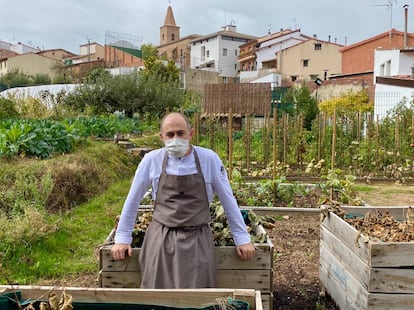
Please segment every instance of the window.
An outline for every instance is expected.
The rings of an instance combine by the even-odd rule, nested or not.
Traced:
[[[297,80],[298,76],[291,76],[291,81],[293,82]]]
[[[227,56],[227,52],[228,52],[227,48],[223,48],[223,56]]]
[[[205,46],[202,46],[201,49],[201,56],[200,54],[201,58],[201,61],[204,61],[205,59],[206,50],[205,52]]]
[[[301,62],[303,62],[303,67],[308,67],[309,65],[309,59],[305,59]]]
[[[314,50],[321,50],[322,48],[322,47],[321,43],[315,43],[314,46]]]
[[[171,40],[174,41],[175,39],[175,35],[173,33],[171,36]]]
[[[391,74],[391,60],[388,60],[385,64],[385,70],[384,75],[386,76],[390,76]]]
[[[207,50],[206,53],[206,57],[209,58],[210,56],[209,50]]]
[[[381,63],[380,68],[379,72],[380,70],[379,74],[380,76],[384,76],[385,68],[385,64],[382,64]]]
[[[235,56],[239,55],[238,54],[238,51],[236,49],[235,51]]]

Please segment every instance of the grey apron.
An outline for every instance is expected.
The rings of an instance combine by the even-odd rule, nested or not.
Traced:
[[[193,152],[197,170],[197,174],[179,176],[166,174],[166,168],[168,156],[166,151],[163,161],[154,207],[153,220],[147,229],[139,258],[142,278],[141,288],[161,289],[166,288],[202,288],[215,287],[216,271],[214,256],[213,236],[209,224],[211,220],[207,194],[198,156],[194,148]]]

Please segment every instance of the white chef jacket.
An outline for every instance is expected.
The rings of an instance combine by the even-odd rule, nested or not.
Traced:
[[[227,173],[222,162],[217,154],[211,150],[197,146],[192,146],[197,152],[205,182],[209,203],[213,200],[215,193],[217,194],[226,214],[233,237],[236,246],[248,244],[251,240],[236,200],[233,195],[231,187],[229,183]],[[155,201],[158,183],[162,168],[162,163],[166,149],[162,148],[150,152],[145,155],[138,166],[134,177],[122,211],[115,237],[115,243],[131,244],[132,240],[131,233],[135,224],[139,206],[144,195],[150,186],[152,186],[152,197]],[[180,158],[169,156],[166,169],[166,174],[179,175],[197,174],[197,170],[192,150],[190,154]]]

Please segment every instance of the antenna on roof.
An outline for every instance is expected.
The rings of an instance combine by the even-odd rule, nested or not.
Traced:
[[[387,7],[387,11],[388,9],[390,12],[390,22],[389,39],[391,43],[392,31],[392,9],[395,3],[396,5],[397,1],[398,0],[388,0],[388,2],[387,4],[383,4],[373,5],[376,7]]]

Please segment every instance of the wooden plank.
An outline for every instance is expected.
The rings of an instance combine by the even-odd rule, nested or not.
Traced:
[[[249,289],[254,289],[259,290],[263,293],[272,293],[272,272],[269,270],[221,270],[217,275],[217,288]],[[101,287],[132,288],[136,288],[140,287],[141,276],[140,272],[115,272],[101,271],[99,274]]]
[[[255,308],[256,310],[261,309],[263,309],[264,303],[262,300],[262,295],[260,291],[256,291],[255,294],[256,294],[255,299]],[[269,304],[267,304],[265,309],[270,310],[272,310],[272,308],[270,308]]]
[[[341,309],[367,310],[368,295],[368,291],[361,286],[360,284],[346,269],[326,247],[321,243],[320,250],[320,278],[323,285],[327,292],[339,307]]]
[[[392,309],[405,310],[412,310],[414,303],[414,294],[386,294],[370,293],[368,296],[368,305],[367,309],[372,310],[388,310]]]
[[[273,263],[273,256],[269,247],[262,244],[256,246],[257,249],[255,257],[248,261],[240,259],[236,252],[235,247],[215,247],[215,253],[217,270],[237,269],[256,270],[267,270],[272,269]],[[100,270],[109,271],[116,271],[123,272],[138,271],[140,270],[138,257],[139,257],[140,248],[133,248],[132,252],[132,256],[122,260],[113,260],[111,253],[111,246],[105,246],[100,249],[99,253],[100,257],[99,262],[99,266]]]
[[[99,279],[100,287],[105,288],[139,288],[141,284],[141,274],[139,271],[117,272],[103,271],[99,271]]]
[[[370,267],[414,267],[414,242],[378,242],[370,241],[370,250],[371,254],[370,259]]]
[[[352,250],[342,243],[342,241],[324,227],[322,225],[320,232],[320,241],[323,246],[333,254],[336,258],[360,283],[364,288],[368,290],[370,278],[370,269],[366,262],[362,261]]]
[[[219,298],[225,298],[229,297],[247,302],[255,309],[256,305],[261,305],[256,300],[257,296],[261,296],[253,290],[241,289],[168,289],[159,290],[141,289],[92,288],[70,287],[32,286],[0,286],[1,289],[6,287],[6,292],[20,291],[23,299],[46,299],[49,292],[53,291],[59,294],[64,291],[72,296],[75,302],[103,302],[135,304],[153,304],[180,307],[200,307],[206,304],[213,303]]]
[[[237,288],[254,289],[259,290],[263,293],[272,293],[272,270],[221,270],[217,275],[217,288]]]
[[[372,268],[371,270],[370,285],[368,289],[369,292],[390,293],[414,293],[414,269],[408,268]]]
[[[260,215],[270,216],[281,215],[290,215],[294,216],[301,215],[318,216],[321,212],[320,208],[307,208],[285,207],[277,207],[255,206],[241,206],[239,207],[243,210],[250,210],[254,212],[255,214]]]
[[[366,213],[373,213],[380,212],[383,214],[387,213],[392,216],[397,220],[401,221],[406,220],[406,214],[409,207],[401,206],[341,206],[341,210],[342,209],[353,215],[357,217],[364,217]]]
[[[365,243],[364,240],[363,235],[356,239],[358,235],[358,231],[352,226],[347,223],[342,219],[335,214],[331,212],[329,212],[328,216],[326,216],[321,224],[324,227],[339,239],[345,245],[349,248],[363,261],[368,264],[369,260],[370,254],[368,243]]]

